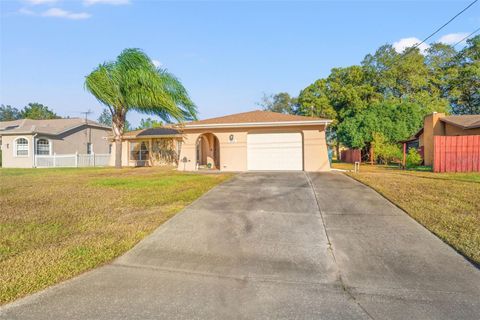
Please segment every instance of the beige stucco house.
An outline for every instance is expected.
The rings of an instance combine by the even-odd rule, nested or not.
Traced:
[[[122,164],[129,166],[176,164],[178,169],[183,171],[209,170],[230,171],[300,170],[309,171],[330,171],[327,148],[325,130],[331,120],[276,113],[264,111],[253,111],[186,123],[180,126],[139,130],[127,133],[123,136],[122,153]]]
[[[58,160],[63,159],[61,155],[86,154],[110,154],[110,143],[107,136],[111,133],[111,128],[96,122],[79,118],[68,118],[66,119],[35,120],[27,119],[0,122],[0,144],[2,152],[2,166],[14,168],[29,168],[39,166],[39,159],[45,159],[51,156],[58,155]]]

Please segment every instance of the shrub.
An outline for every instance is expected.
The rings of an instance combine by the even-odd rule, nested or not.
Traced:
[[[413,168],[418,166],[422,163],[422,159],[423,160],[421,156],[415,148],[410,148],[408,151],[406,158],[406,167],[409,168]]]
[[[378,133],[374,133],[373,138],[372,145],[374,149],[375,159],[384,164],[388,164],[389,162],[398,161],[402,158],[402,152],[399,146],[395,145],[397,144],[388,143],[383,135]]]

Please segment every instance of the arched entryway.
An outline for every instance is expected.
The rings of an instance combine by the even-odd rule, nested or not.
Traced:
[[[200,135],[196,143],[196,163],[198,169],[203,169],[220,170],[220,147],[218,138],[214,134],[210,133],[205,133]]]

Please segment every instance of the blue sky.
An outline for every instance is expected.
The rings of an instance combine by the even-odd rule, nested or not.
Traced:
[[[80,116],[80,112],[90,109],[95,113],[89,117],[96,119],[103,108],[83,87],[84,77],[101,62],[114,59],[125,47],[142,48],[151,58],[167,68],[181,79],[200,111],[199,118],[205,118],[256,109],[263,92],[270,93],[285,91],[295,96],[303,88],[319,78],[327,76],[331,68],[358,64],[366,54],[372,52],[385,43],[412,44],[416,40],[408,38],[424,38],[472,1],[378,1],[252,2],[169,2],[132,0],[0,0],[0,103],[21,108],[29,102],[39,102],[47,105],[63,116]],[[464,34],[469,33],[480,26],[480,3],[477,3],[443,30],[432,41],[456,42]],[[132,113],[127,117],[135,126],[142,116]]]

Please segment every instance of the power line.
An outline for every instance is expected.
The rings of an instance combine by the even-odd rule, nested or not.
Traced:
[[[478,2],[478,0],[474,0],[473,2],[469,4],[469,5],[459,12],[448,21],[438,28],[431,34],[422,41],[409,49],[405,54],[403,54],[401,58],[405,57],[406,56],[412,52],[413,50],[417,48],[428,40],[449,24],[460,15],[467,10],[477,2]]]
[[[92,113],[93,113],[89,108],[87,111],[81,112],[79,113],[84,114],[85,118],[85,123],[87,123],[88,115]]]
[[[480,31],[480,27],[478,28],[468,35],[466,36],[462,39],[453,45],[452,47],[455,47],[456,46],[468,38],[469,38],[473,35],[479,31]]]

